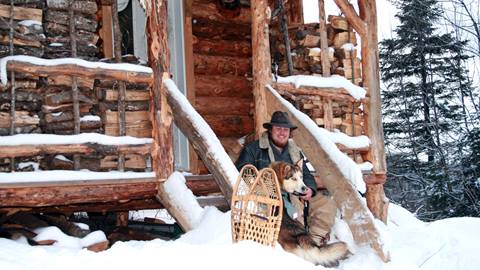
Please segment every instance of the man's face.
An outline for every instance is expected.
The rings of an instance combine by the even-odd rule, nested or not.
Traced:
[[[290,128],[275,126],[273,124],[271,131],[271,137],[274,144],[279,147],[285,147],[288,142],[288,140],[290,136]]]

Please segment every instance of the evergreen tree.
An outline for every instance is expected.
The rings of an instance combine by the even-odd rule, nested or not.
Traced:
[[[458,188],[458,161],[461,160],[462,153],[457,153],[458,145],[463,133],[459,125],[465,120],[465,105],[461,99],[471,88],[463,62],[466,58],[463,50],[465,42],[456,40],[450,33],[440,33],[436,27],[440,14],[436,0],[401,0],[395,2],[401,11],[397,16],[401,24],[395,31],[396,37],[385,40],[380,44],[380,53],[382,78],[388,87],[383,92],[383,106],[385,138],[388,149],[389,180],[386,185],[400,189],[391,194],[391,198],[408,205],[412,211],[421,206],[420,215],[427,219],[435,219],[455,215],[459,201],[451,195],[464,188]]]

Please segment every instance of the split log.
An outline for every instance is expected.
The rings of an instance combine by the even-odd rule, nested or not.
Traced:
[[[150,92],[147,90],[126,90],[125,100],[128,101],[146,101],[150,100]],[[109,101],[114,101],[118,100],[118,92],[117,90],[105,89],[98,89],[100,90],[96,92],[100,100],[101,99]]]
[[[307,87],[303,86],[299,88],[297,88],[292,84],[278,83],[274,83],[273,86],[280,94],[284,91],[294,94],[307,95],[312,95],[333,98],[331,99],[338,100],[343,100],[353,102],[357,100],[351,96],[348,91],[342,88],[327,88]]]
[[[44,0],[13,0],[13,4],[16,6],[26,7],[38,9],[43,9],[44,7]],[[0,0],[0,4],[6,5],[10,5],[10,0]]]
[[[16,20],[31,20],[35,21],[42,22],[42,9],[29,8],[23,7],[14,7],[13,11],[14,15],[13,19]],[[10,6],[8,5],[0,4],[0,17],[9,18],[10,16]]]
[[[40,100],[36,100],[34,101],[19,101],[15,102],[15,110],[20,111],[28,111],[33,112],[40,111],[42,106],[42,102]],[[5,101],[4,99],[4,101],[0,101],[0,111],[6,112],[11,110],[11,104],[10,100]]]
[[[344,44],[348,43],[352,43],[353,45],[357,45],[357,41],[355,32],[351,31],[353,32],[342,32],[336,33],[334,38],[333,41],[333,47],[337,48],[341,48]]]
[[[130,154],[134,153],[142,155],[150,154],[151,148],[151,144],[129,145],[102,145],[94,143],[86,143],[84,144],[55,144],[45,145],[47,144],[30,145],[0,146],[0,158],[9,157],[22,157],[53,154],[91,154],[95,153],[103,155],[111,155],[119,153]]]
[[[42,47],[28,47],[14,46],[13,53],[15,55],[26,55],[31,56],[40,57],[42,56],[44,52],[44,48]],[[10,56],[10,49],[8,45],[6,45],[0,44],[0,57],[3,57]]]
[[[139,83],[151,83],[153,78],[152,73],[139,72],[119,70],[99,68],[89,68],[73,64],[67,64],[51,66],[45,66],[37,65],[14,60],[16,61],[8,61],[7,66],[7,70],[10,71],[31,73],[40,76],[46,76],[62,74],[71,76],[92,78],[99,79],[117,80],[128,81]]]
[[[129,154],[131,155],[125,155],[125,163],[124,165],[126,169],[143,170],[147,169],[147,162],[145,157],[140,155],[135,155]],[[116,156],[107,156],[100,160],[100,168],[103,170],[113,170],[118,168],[118,157]]]
[[[342,16],[338,16],[330,15],[328,17],[328,22],[331,24],[332,28],[339,30],[348,31],[350,30],[349,25],[349,24],[346,18]]]
[[[71,48],[70,44],[56,43],[50,43],[49,45],[44,47],[44,55],[45,57],[56,58],[54,57],[55,55],[57,58],[61,58],[59,56],[65,56],[63,58],[71,57]],[[92,56],[90,57],[96,56],[99,52],[99,50],[97,46],[91,44],[87,44],[79,42],[77,44],[77,54],[80,56]]]
[[[91,1],[85,0],[87,1],[78,0],[74,1],[72,5],[71,6],[68,0],[47,0],[46,2],[49,9],[67,10],[72,9],[76,12],[95,15],[98,10],[98,7],[95,1]]]
[[[75,126],[74,122],[72,121],[65,121],[63,122],[54,122],[48,123],[48,125],[44,127],[44,130],[49,133],[58,134],[55,132],[59,132],[65,130],[73,130]],[[102,127],[102,122],[100,121],[81,121],[80,124],[80,129],[83,130],[87,130],[98,129]]]
[[[41,111],[44,113],[53,113],[69,111],[73,111],[73,104],[64,104],[55,106],[42,105]],[[89,113],[92,108],[92,105],[90,104],[81,104],[79,110],[80,108],[80,113]]]
[[[54,106],[67,103],[71,103],[73,102],[72,91],[63,91],[59,93],[54,93],[45,95],[43,100],[45,105],[50,106]],[[79,90],[78,97],[78,101],[89,104],[95,104],[98,102],[97,101],[85,94],[84,95],[85,91],[80,92]]]
[[[143,121],[145,122],[133,123],[127,123],[125,124],[125,128],[126,136],[131,136],[141,138],[151,138],[152,136],[152,126],[151,122],[147,121]],[[118,123],[114,123],[116,124],[108,124],[104,125],[105,134],[107,135],[116,136],[120,136],[119,131]]]
[[[36,115],[31,116],[30,112],[26,111],[16,111],[15,114],[15,127],[34,126],[39,124],[40,120],[40,118]],[[11,117],[10,113],[0,112],[0,128],[8,128],[10,127]]]
[[[238,98],[253,98],[252,90],[252,83],[249,79],[244,76],[224,75],[205,75],[197,74],[195,77],[195,95],[198,97],[202,96],[215,97],[230,97],[235,99]]]
[[[96,19],[93,15],[91,18],[84,16],[76,14],[74,17],[75,25],[75,29],[84,30],[95,34],[98,24]],[[44,18],[46,22],[52,22],[54,23],[68,26],[70,23],[68,11],[56,11],[48,9],[45,14]],[[74,3],[78,3],[76,0]]]
[[[142,111],[149,110],[149,103],[144,101],[129,101],[125,102],[125,110],[128,111]],[[117,102],[110,102],[104,101],[106,102],[100,102],[99,105],[99,110],[103,112],[109,110],[113,111],[117,111],[118,109]]]
[[[150,118],[149,111],[129,111],[125,113],[125,117],[124,122],[129,123],[150,122]],[[118,126],[119,117],[118,112],[109,111],[105,111],[102,115],[103,122],[106,124],[117,124]]]
[[[224,74],[240,76],[252,76],[252,69],[251,60],[247,58],[243,58],[222,56],[216,56],[202,55],[194,54],[194,70],[196,74],[211,75],[224,75]]]
[[[105,89],[109,90],[118,88],[118,82],[115,80],[96,80],[95,83],[95,88],[98,89]],[[137,82],[130,80],[126,82],[126,89],[129,90],[145,90],[149,89],[150,85],[147,81],[147,83],[143,82]]]
[[[13,44],[18,46],[31,47],[41,47],[44,40],[44,38],[35,36],[31,37],[24,35],[18,34],[18,33],[14,35]],[[10,39],[8,35],[1,35],[0,33],[0,43],[4,45],[8,45],[10,41]]]
[[[51,76],[47,77],[48,87],[50,87],[53,85],[64,86],[69,86],[69,88],[72,84],[72,76],[58,75],[56,76]],[[93,89],[94,84],[94,80],[90,78],[78,77],[76,77],[77,82],[77,86],[80,88],[84,88]]]
[[[47,40],[51,43],[70,43],[71,41],[69,37],[69,26],[67,25],[60,24],[56,22],[45,22],[44,25],[45,32],[47,36]],[[89,44],[87,43],[95,44],[99,41],[99,36],[95,32],[91,32],[84,30],[80,29],[76,29],[74,35],[77,39],[77,42]]]

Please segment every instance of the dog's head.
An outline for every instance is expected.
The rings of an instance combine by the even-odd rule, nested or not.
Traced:
[[[274,162],[269,165],[275,172],[277,176],[281,189],[289,193],[296,195],[302,196],[307,191],[307,187],[303,181],[303,175],[302,170],[303,160],[301,159],[295,164],[290,164],[282,161],[278,162]]]

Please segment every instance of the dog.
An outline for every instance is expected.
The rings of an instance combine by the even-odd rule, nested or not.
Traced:
[[[321,265],[327,267],[333,267],[338,266],[339,260],[347,258],[350,253],[345,242],[338,242],[327,244],[317,245],[310,234],[300,222],[290,217],[285,210],[282,219],[278,240],[283,249],[317,265]],[[295,164],[291,164],[284,162],[274,162],[269,165],[275,171],[280,186],[282,190],[292,195],[301,196],[306,192],[308,188],[304,183],[302,169],[303,159]]]

